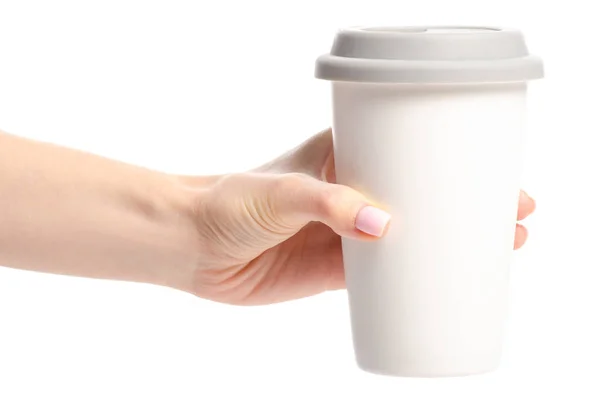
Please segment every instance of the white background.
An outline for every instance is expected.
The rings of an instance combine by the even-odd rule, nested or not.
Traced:
[[[165,171],[204,174],[248,169],[275,156],[330,124],[329,85],[313,78],[314,58],[328,50],[336,28],[348,25],[468,24],[514,26],[525,32],[530,50],[544,58],[548,76],[530,87],[530,114],[524,187],[538,200],[538,212],[527,221],[531,236],[525,248],[516,254],[511,283],[511,312],[503,364],[498,371],[486,375],[449,379],[398,379],[367,374],[356,368],[353,358],[345,291],[284,304],[253,308],[219,305],[172,290],[150,286],[29,273],[0,268],[0,414],[103,414],[340,413],[344,412],[422,414],[597,413],[600,364],[599,200],[596,178],[600,173],[596,150],[600,132],[598,102],[600,90],[597,17],[589,0],[563,2],[435,0],[303,1],[0,1],[0,129],[89,151]]]

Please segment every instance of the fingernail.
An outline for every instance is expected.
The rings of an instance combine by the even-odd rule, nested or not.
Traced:
[[[358,212],[355,222],[355,228],[367,234],[378,237],[382,236],[390,220],[391,215],[384,211],[372,206],[365,206]]]
[[[526,192],[527,191],[522,190],[521,191],[522,196],[534,202],[536,201]]]

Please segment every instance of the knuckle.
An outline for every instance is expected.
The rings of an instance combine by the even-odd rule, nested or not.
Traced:
[[[316,204],[316,209],[319,214],[326,217],[334,216],[337,211],[344,205],[344,197],[340,188],[334,187],[330,187],[320,192],[315,202]]]
[[[289,192],[293,192],[302,187],[306,182],[307,176],[302,173],[286,173],[277,176],[274,182],[274,186],[276,190],[286,193]]]
[[[282,175],[283,180],[286,182],[291,186],[299,186],[304,184],[310,177],[303,173],[295,172],[291,172],[293,173],[287,173]]]
[[[220,177],[213,187],[217,189],[229,188],[235,186],[237,186],[245,180],[243,173],[229,173],[231,174],[226,174]]]

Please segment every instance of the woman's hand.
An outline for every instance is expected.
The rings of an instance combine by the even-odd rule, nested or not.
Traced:
[[[390,217],[359,193],[345,186],[335,184],[331,129],[318,134],[300,146],[268,164],[247,173],[229,175],[197,181],[203,185],[196,191],[195,208],[202,255],[190,290],[198,296],[221,302],[244,305],[274,303],[313,295],[329,290],[345,288],[340,236],[370,240],[383,236]],[[525,192],[521,192],[518,214],[519,221],[533,212],[535,203]],[[516,250],[525,243],[527,232],[523,225],[517,224],[514,245]],[[187,178],[186,183],[194,185],[194,179]]]
[[[357,191],[335,183],[331,133],[328,129],[270,163],[247,173],[207,177],[175,176],[85,153],[0,132],[0,266],[58,274],[149,283],[187,291],[204,298],[234,304],[264,304],[294,299],[344,287],[340,236],[370,240],[377,239],[385,233],[390,217]],[[518,220],[527,217],[534,209],[534,201],[522,192]],[[526,241],[526,229],[517,223],[515,242],[516,249]]]

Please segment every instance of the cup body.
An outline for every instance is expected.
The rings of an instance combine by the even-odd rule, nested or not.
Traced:
[[[526,95],[526,82],[431,84],[332,82],[334,150],[337,182],[359,190],[393,215],[386,237],[368,242],[343,239],[343,258],[348,290],[353,340],[357,363],[363,370],[386,375],[421,377],[468,375],[490,371],[498,366],[501,355],[504,319],[507,311],[509,270],[513,248],[519,194]]]

